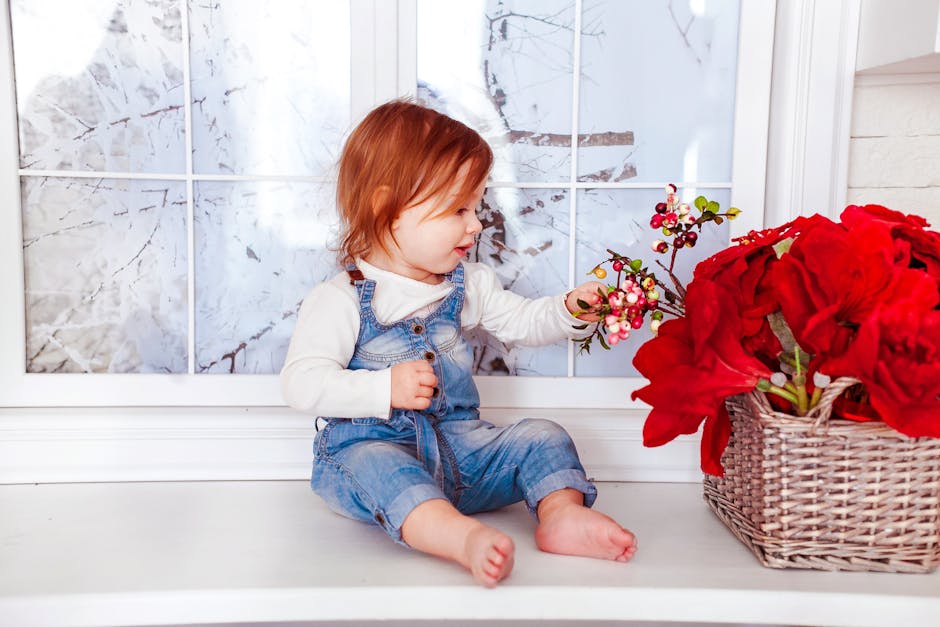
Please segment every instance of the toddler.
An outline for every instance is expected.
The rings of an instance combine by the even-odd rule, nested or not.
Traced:
[[[467,515],[523,501],[538,520],[534,539],[541,551],[626,561],[637,551],[635,537],[611,518],[591,509],[597,489],[586,477],[569,434],[550,420],[527,420],[501,429],[478,418],[479,397],[471,375],[472,351],[461,332],[479,326],[503,341],[541,346],[580,335],[574,316],[596,322],[597,316],[579,310],[577,299],[596,305],[598,282],[585,283],[566,295],[528,300],[502,288],[492,268],[464,261],[482,227],[476,215],[494,156],[479,134],[451,118],[411,102],[393,101],[372,110],[347,139],[339,164],[337,200],[345,231],[340,250],[347,271],[313,288],[302,305],[281,376],[283,395],[290,406],[324,419],[316,438],[311,487],[337,513],[381,526],[393,539],[417,550],[454,561],[467,568],[481,585],[494,586],[513,569],[514,543],[509,536]]]

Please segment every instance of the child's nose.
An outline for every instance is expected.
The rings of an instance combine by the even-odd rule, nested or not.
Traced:
[[[482,223],[476,215],[474,214],[467,227],[467,234],[474,234],[478,233],[482,231]]]

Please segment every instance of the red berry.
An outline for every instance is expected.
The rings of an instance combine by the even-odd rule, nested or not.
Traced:
[[[627,318],[634,318],[640,314],[640,308],[635,305],[631,305],[631,306],[627,308]]]
[[[643,317],[639,316],[632,319],[631,324],[632,328],[637,329],[641,328],[643,326],[644,322]]]
[[[619,260],[614,260],[612,263],[612,267],[615,272],[619,272],[623,269],[624,265],[622,261],[618,259]]]
[[[655,229],[660,228],[663,224],[664,220],[664,216],[661,214],[654,214],[651,218],[650,222],[650,226]]]
[[[655,211],[660,214],[664,214],[667,212],[668,208],[667,204],[663,202],[660,202],[655,205]]]
[[[692,245],[694,245],[698,238],[698,234],[693,231],[689,231],[684,234],[686,242]]]

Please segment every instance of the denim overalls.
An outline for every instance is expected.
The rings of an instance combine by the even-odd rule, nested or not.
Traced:
[[[464,267],[460,264],[444,278],[455,286],[428,317],[406,319],[387,326],[377,321],[372,305],[376,282],[365,279],[354,265],[347,269],[359,295],[360,332],[349,369],[381,370],[400,362],[424,359],[433,367],[438,383],[427,410],[393,409],[390,418],[327,418],[327,425],[316,435],[311,487],[334,511],[357,520],[377,523],[394,539],[401,543],[401,524],[420,502],[443,497],[465,514],[492,510],[523,500],[534,514],[541,499],[560,488],[574,488],[585,494],[585,505],[593,504],[597,490],[586,477],[570,437],[561,427],[548,420],[525,420],[502,429],[479,419],[479,396],[472,378],[472,348],[461,335],[460,317],[464,299]]]

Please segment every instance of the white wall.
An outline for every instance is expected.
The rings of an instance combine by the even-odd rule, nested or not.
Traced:
[[[940,230],[940,74],[858,76],[855,85],[851,128],[847,202],[851,204],[880,204],[899,211],[922,215],[931,223],[932,228]]]

